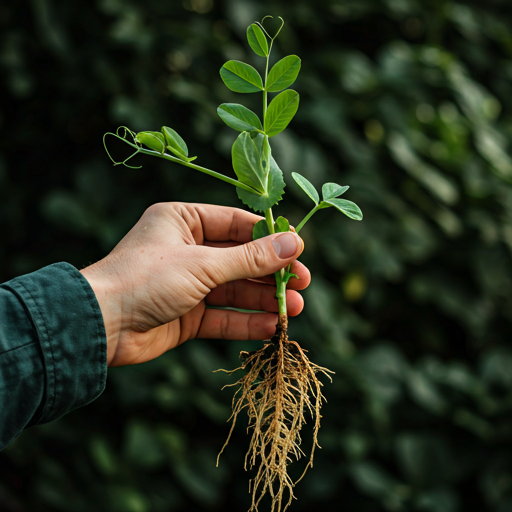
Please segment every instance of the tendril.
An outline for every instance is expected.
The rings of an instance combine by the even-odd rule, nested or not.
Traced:
[[[273,16],[269,15],[268,15],[263,18],[261,22],[255,22],[263,31],[269,38],[273,43],[275,37],[276,39],[278,35],[283,27],[285,22],[283,18],[279,16],[278,17],[281,21],[281,25],[274,37],[271,37],[263,26],[263,21],[264,23],[265,19],[269,18],[273,19]]]
[[[119,165],[123,165],[128,168],[135,169],[139,169],[143,166],[132,166],[127,164],[127,162],[141,151],[141,147],[137,143],[135,133],[125,126],[117,127],[116,133],[108,132],[104,134],[103,139],[103,144],[106,152],[108,156],[115,166]],[[118,162],[113,158],[108,150],[106,143],[106,138],[108,134],[132,146],[135,146],[137,149],[134,153],[127,157],[124,161]],[[132,137],[134,142],[133,144],[127,140],[127,136],[129,133]],[[123,129],[122,136],[120,133]]]

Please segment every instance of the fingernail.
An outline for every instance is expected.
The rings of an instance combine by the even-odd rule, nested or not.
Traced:
[[[287,259],[296,254],[299,248],[299,241],[298,236],[292,233],[287,232],[279,235],[274,239],[272,243],[275,251],[277,255],[280,259]]]

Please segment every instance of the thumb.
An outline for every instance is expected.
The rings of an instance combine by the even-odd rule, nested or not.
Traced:
[[[216,277],[217,285],[239,279],[258,278],[275,273],[294,261],[301,254],[304,245],[302,239],[296,234],[292,232],[286,232],[267,236],[251,242],[230,248],[212,249],[218,251],[210,260]]]

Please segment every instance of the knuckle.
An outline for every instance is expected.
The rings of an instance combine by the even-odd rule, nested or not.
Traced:
[[[256,275],[265,275],[266,273],[265,269],[266,269],[268,260],[266,252],[261,244],[253,243],[249,243],[244,246],[245,252],[245,259],[248,266],[248,270],[252,273]]]
[[[167,214],[174,209],[176,203],[159,202],[161,203],[155,203],[148,207],[144,213],[144,216],[149,217],[159,217]]]
[[[230,330],[231,319],[229,313],[222,318],[222,319],[219,326],[221,339],[228,339]]]

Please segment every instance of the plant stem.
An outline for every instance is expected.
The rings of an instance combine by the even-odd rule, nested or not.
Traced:
[[[300,223],[295,229],[296,233],[298,234],[302,228],[306,223],[312,216],[317,211],[320,209],[319,205],[316,205],[304,218]]]
[[[266,62],[266,66],[264,80],[263,102],[263,124],[265,124],[265,119],[267,108],[267,93],[266,84],[268,73],[269,60],[270,52],[272,47],[272,43],[270,47],[269,53],[267,56]]]
[[[180,159],[172,156],[166,153],[162,154],[157,151],[142,148],[127,140],[114,134],[112,134],[134,148],[140,153],[158,157],[170,161],[174,162],[212,176],[246,191],[258,195],[262,195],[260,192],[245,184],[239,181],[214,171]]]
[[[279,323],[282,327],[287,325],[287,315],[286,292],[286,283],[284,280],[285,272],[284,268],[279,271],[275,273],[276,285],[276,297],[278,301],[279,315]],[[267,224],[268,229],[270,234],[275,234],[274,220],[271,207],[267,210],[265,210],[265,216]]]

